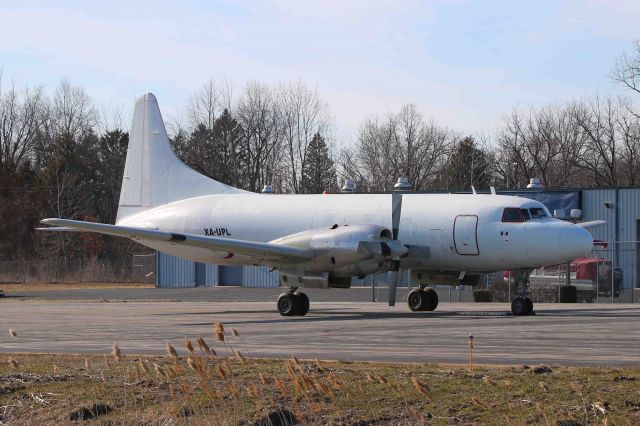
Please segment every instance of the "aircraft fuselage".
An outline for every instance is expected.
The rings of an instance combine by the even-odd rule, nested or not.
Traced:
[[[401,259],[402,267],[413,268],[476,271],[492,271],[543,266],[570,261],[585,254],[592,246],[592,237],[587,231],[573,224],[553,219],[541,203],[529,199],[510,196],[476,194],[424,194],[404,193],[398,240],[404,244],[424,247],[422,258]],[[166,231],[253,241],[268,242],[285,235],[337,225],[362,224],[375,224],[391,228],[391,194],[340,194],[308,195],[222,194],[192,198],[164,205],[126,219],[118,225],[141,226]],[[196,261],[226,265],[238,265],[252,263],[246,257],[230,253],[178,246],[168,242],[140,241],[150,247]],[[513,223],[503,221],[504,208],[543,209],[547,217]]]

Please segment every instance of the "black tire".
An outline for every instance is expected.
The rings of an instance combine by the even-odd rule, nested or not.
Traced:
[[[527,305],[527,315],[532,315],[533,313],[533,303],[531,299],[527,297],[526,299],[525,297],[525,301]]]
[[[277,308],[281,316],[292,316],[296,314],[298,302],[296,297],[290,293],[284,293],[279,296],[277,303]]]
[[[423,311],[434,311],[437,307],[439,302],[439,298],[436,292],[433,288],[426,288],[422,291],[423,293]]]
[[[513,315],[518,316],[522,316],[529,315],[529,305],[524,298],[520,297],[516,297],[512,302],[511,307]]]
[[[407,303],[410,310],[414,312],[421,311],[423,310],[424,300],[425,299],[423,291],[419,289],[414,289],[408,294]]]
[[[309,312],[310,303],[308,297],[305,293],[300,292],[294,294],[295,298],[296,310],[295,315],[304,316]]]

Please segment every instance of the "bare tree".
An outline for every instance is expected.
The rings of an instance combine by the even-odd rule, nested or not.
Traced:
[[[244,161],[242,169],[243,175],[241,180],[244,188],[253,191],[259,191],[264,184],[272,184],[277,189],[282,191],[284,186],[284,180],[282,176],[282,137],[283,131],[281,110],[271,88],[261,84],[254,82],[247,85],[236,108],[236,117],[243,131],[241,146],[242,156]]]
[[[76,141],[96,127],[97,121],[97,114],[92,101],[89,96],[83,88],[79,86],[72,86],[68,80],[63,80],[55,91],[52,100],[48,118],[49,132],[51,136],[56,137],[64,136]]]
[[[292,192],[297,193],[301,192],[305,186],[304,182],[309,144],[316,134],[325,135],[329,124],[329,105],[321,99],[316,90],[312,90],[301,81],[288,84],[281,84],[277,87],[279,106],[282,115],[283,139],[288,152],[289,186]]]
[[[47,210],[46,214],[61,217],[80,217],[88,211],[87,207],[93,191],[89,189],[94,183],[91,176],[92,171],[89,165],[89,158],[95,154],[88,151],[96,145],[96,136],[93,130],[97,125],[97,115],[91,99],[82,87],[74,86],[64,79],[56,89],[50,103],[44,130],[38,146],[38,161],[41,165],[43,181],[48,190]],[[59,252],[66,259],[69,253],[71,239],[61,233],[58,237]]]
[[[349,177],[355,179],[360,188],[365,191],[391,191],[398,177],[407,176],[415,190],[424,190],[437,181],[437,172],[445,162],[454,137],[451,132],[436,125],[432,122],[426,122],[413,105],[406,105],[397,114],[390,114],[383,120],[376,118],[368,118],[361,124],[357,143],[354,148],[344,150],[339,161],[343,178]]]
[[[586,149],[581,159],[583,167],[592,174],[593,183],[598,186],[616,186],[620,183],[617,171],[620,154],[619,149],[619,135],[617,123],[618,109],[616,103],[613,99],[596,96],[593,100],[587,101],[575,102],[572,109],[575,120],[584,136]]]
[[[524,186],[530,177],[539,177],[545,185],[559,187],[577,184],[580,180],[581,170],[580,163],[585,151],[584,136],[575,118],[575,108],[571,106],[556,106],[552,105],[526,111],[514,110],[510,116],[505,117],[503,126],[498,132],[498,150],[495,171],[510,186]]]
[[[625,52],[619,57],[614,66],[611,76],[612,79],[628,89],[640,95],[640,40],[635,40],[632,45],[631,53]]]
[[[211,78],[190,96],[186,111],[187,119],[192,130],[200,125],[204,125],[208,130],[212,130],[216,119],[225,109],[230,110],[232,105],[232,86],[229,80],[225,79],[217,81]]]
[[[631,112],[626,103],[626,100],[622,99],[623,107],[619,109],[619,113],[617,118],[617,122],[620,134],[620,155],[621,163],[618,170],[621,175],[621,179],[624,184],[631,186],[636,186],[640,184],[640,121],[636,115]]]
[[[29,159],[32,154],[44,121],[46,107],[42,87],[17,91],[13,85],[5,91],[0,75],[0,167],[13,169],[13,171],[25,161]]]

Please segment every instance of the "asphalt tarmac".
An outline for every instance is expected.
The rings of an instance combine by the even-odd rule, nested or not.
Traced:
[[[404,303],[404,292],[400,293],[395,307],[371,301],[371,289],[356,289],[339,291],[309,291],[311,310],[306,317],[282,317],[275,311],[275,298],[281,290],[236,288],[182,289],[152,289],[134,289],[123,297],[122,289],[66,290],[43,292],[9,292],[0,302],[0,324],[5,330],[0,333],[0,352],[99,353],[108,354],[114,341],[125,354],[164,354],[167,341],[184,353],[184,337],[202,336],[221,353],[237,348],[249,356],[314,358],[339,360],[400,361],[435,363],[467,363],[469,358],[468,335],[474,335],[474,362],[490,364],[617,365],[640,366],[640,304],[537,304],[535,317],[511,317],[508,304],[447,303],[448,295],[440,293],[441,304],[435,312],[411,313]],[[222,322],[228,331],[233,327],[238,330],[240,337],[230,336],[226,343],[214,341],[212,327],[215,322]],[[14,329],[18,336],[11,337],[7,329]],[[111,292],[119,294],[121,298],[113,298]]]

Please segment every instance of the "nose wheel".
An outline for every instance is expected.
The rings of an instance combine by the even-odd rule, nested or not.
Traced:
[[[280,295],[277,301],[277,309],[281,316],[303,316],[308,313],[310,305],[309,300],[306,294],[301,292],[296,293],[295,288],[288,292]]]
[[[434,289],[428,287],[426,288],[420,287],[422,288],[415,289],[410,292],[407,299],[407,303],[411,311],[431,311],[435,310],[438,304],[439,300],[438,296]]]
[[[533,303],[530,298],[526,297],[526,298],[522,297],[518,297],[513,300],[511,305],[512,313],[516,316],[525,316],[533,314]]]
[[[531,273],[531,269],[523,269],[518,272],[517,278],[518,287],[518,296],[512,301],[511,308],[513,315],[518,316],[536,315],[533,309],[533,303],[529,296],[530,292],[529,287],[529,278]]]

